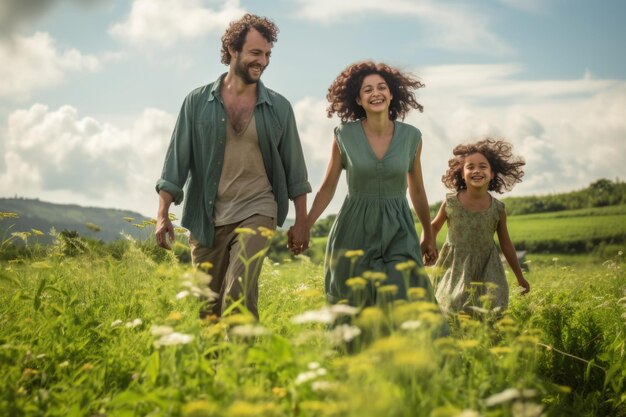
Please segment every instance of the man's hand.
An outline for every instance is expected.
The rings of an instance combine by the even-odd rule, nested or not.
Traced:
[[[167,238],[169,237],[169,242],[174,242],[175,238],[174,229],[173,225],[167,214],[163,215],[159,214],[157,218],[157,222],[155,230],[155,236],[157,245],[165,249],[170,250],[171,248],[168,242]]]
[[[306,222],[298,222],[288,229],[288,247],[294,255],[298,255],[309,248],[309,228],[307,227]]]

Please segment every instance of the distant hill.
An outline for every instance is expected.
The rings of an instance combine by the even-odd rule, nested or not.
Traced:
[[[30,232],[34,229],[42,232],[46,235],[37,237],[39,243],[48,243],[52,240],[48,234],[53,227],[58,232],[65,230],[75,230],[82,236],[104,241],[112,241],[120,238],[122,233],[129,234],[136,238],[144,238],[151,234],[151,229],[134,226],[150,220],[136,212],[125,210],[90,207],[84,207],[76,205],[58,204],[44,202],[37,199],[9,198],[0,198],[0,212],[7,213],[16,213],[18,217],[0,219],[0,241],[7,238],[14,232]]]

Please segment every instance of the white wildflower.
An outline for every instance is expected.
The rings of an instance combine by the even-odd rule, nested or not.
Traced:
[[[136,318],[131,322],[127,322],[126,325],[127,328],[135,328],[142,325],[143,323],[143,322],[140,318]]]
[[[454,417],[482,417],[482,415],[478,412],[474,410],[469,409],[465,409],[467,410],[463,410],[460,414],[458,414]]]
[[[315,370],[320,368],[322,366],[319,363],[319,362],[314,361],[309,363],[308,364],[307,366],[309,370]]]
[[[113,327],[117,327],[123,324],[123,321],[119,319],[117,319],[112,322],[110,326]]]
[[[524,389],[522,390],[514,388],[509,388],[499,393],[492,395],[485,400],[485,404],[489,407],[520,398],[531,398],[536,396],[536,391],[532,389]]]
[[[182,333],[174,332],[172,333],[166,334],[160,337],[161,338],[157,340],[153,343],[157,348],[163,346],[168,346],[186,344],[190,343],[194,339],[193,335],[184,334]]]
[[[153,325],[151,328],[151,332],[153,336],[162,336],[170,334],[174,332],[174,330],[172,327],[168,326]]]
[[[336,384],[333,383],[329,381],[323,381],[313,381],[311,385],[312,390],[315,391],[330,391],[336,388]]]
[[[230,334],[234,336],[249,337],[255,337],[262,336],[270,334],[270,333],[265,327],[258,325],[244,324],[246,325],[240,325],[235,327],[230,330]]]
[[[177,294],[175,298],[178,300],[183,299],[190,295],[190,292],[187,290],[183,290]]]
[[[301,373],[296,377],[295,383],[296,385],[300,385],[314,379],[318,377],[317,372],[313,371],[309,371]]]
[[[342,304],[337,304],[330,306],[325,306],[318,310],[313,310],[307,311],[292,318],[292,322],[297,324],[310,323],[320,323],[329,324],[333,323],[338,316],[349,315],[355,315],[358,310],[354,307]]]
[[[349,342],[361,334],[361,330],[359,327],[353,326],[347,324],[343,324],[334,328],[331,333],[331,338],[335,344],[340,344],[343,342]]]
[[[410,320],[404,322],[400,325],[401,329],[408,330],[415,330],[421,327],[422,326],[422,322],[418,320]]]

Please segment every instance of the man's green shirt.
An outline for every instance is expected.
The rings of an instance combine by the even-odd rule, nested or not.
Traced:
[[[163,190],[171,194],[177,206],[184,200],[182,226],[188,229],[199,242],[212,247],[215,231],[213,213],[224,157],[227,117],[219,90],[224,74],[214,82],[194,90],[185,98],[175,126],[165,160],[161,176],[156,185],[157,192]],[[286,98],[258,82],[258,99],[254,111],[260,150],[277,205],[277,223],[280,227],[285,221],[289,207],[289,200],[311,191],[304,158],[292,107]]]

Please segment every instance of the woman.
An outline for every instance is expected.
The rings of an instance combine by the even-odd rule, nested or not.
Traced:
[[[348,299],[351,304],[374,304],[377,298],[377,287],[382,286],[395,293],[395,298],[407,298],[407,286],[424,288],[430,299],[434,300],[428,277],[419,271],[424,263],[430,265],[437,259],[436,247],[430,223],[429,207],[423,183],[420,158],[421,152],[421,132],[416,128],[401,121],[412,107],[422,112],[422,106],[416,101],[413,90],[424,86],[421,82],[385,64],[368,61],[351,64],[335,80],[329,88],[327,96],[330,104],[327,110],[328,118],[336,112],[342,123],[335,129],[331,157],[325,177],[308,214],[308,226],[312,227],[333,198],[342,169],[346,169],[349,191],[329,235],[325,260],[325,288],[327,299],[332,304]],[[346,281],[355,276],[370,277],[364,296],[355,300]],[[421,248],[406,197],[407,185],[412,203],[423,229]],[[402,263],[400,269],[409,265],[410,276],[395,267]],[[367,275],[367,270],[379,273]]]

